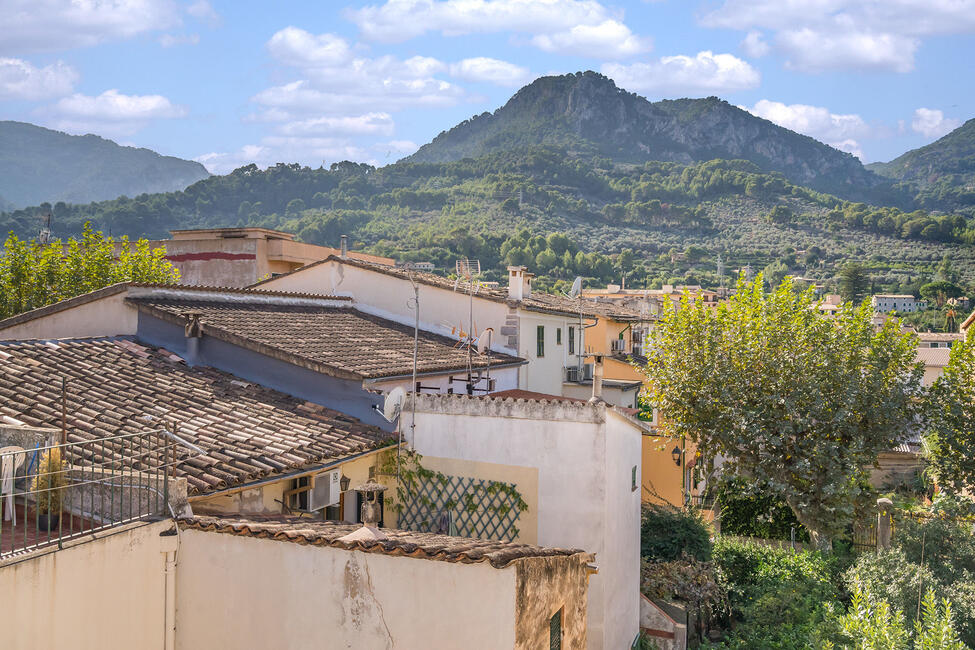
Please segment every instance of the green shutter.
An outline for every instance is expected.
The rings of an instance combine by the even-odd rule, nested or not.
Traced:
[[[544,326],[540,325],[537,328],[537,346],[536,357],[544,357]]]
[[[550,650],[561,650],[562,644],[562,611],[561,609],[552,616],[550,622]]]

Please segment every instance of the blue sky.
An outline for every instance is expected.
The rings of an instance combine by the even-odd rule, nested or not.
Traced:
[[[761,116],[860,156],[866,162],[888,159],[934,140],[975,115],[975,85],[971,81],[975,51],[975,0],[589,0],[419,0],[228,2],[213,0],[0,0],[0,118],[26,121],[74,133],[90,133],[204,163],[215,174],[249,163],[298,162],[314,166],[346,159],[382,164],[396,160],[463,119],[501,106],[515,90],[537,76],[591,69],[603,72],[624,88],[652,99],[716,95]]]

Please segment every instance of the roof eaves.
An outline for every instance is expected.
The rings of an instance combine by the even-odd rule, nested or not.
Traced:
[[[76,296],[0,320],[0,330],[39,318],[63,311],[120,293],[124,292],[134,283],[128,282],[121,282],[87,293]]]

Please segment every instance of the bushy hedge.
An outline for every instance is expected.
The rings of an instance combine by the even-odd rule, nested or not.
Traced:
[[[641,524],[641,555],[644,560],[654,562],[667,562],[687,557],[701,562],[708,561],[711,556],[711,532],[708,525],[697,511],[680,509],[667,505],[644,504],[642,509]]]

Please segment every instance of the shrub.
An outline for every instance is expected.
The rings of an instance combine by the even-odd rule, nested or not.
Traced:
[[[686,556],[703,562],[711,559],[711,534],[708,526],[697,511],[674,508],[673,506],[644,504],[641,517],[641,554],[644,559],[650,561],[673,561]]]
[[[67,482],[60,448],[51,448],[42,455],[37,470],[37,476],[33,479],[31,488],[36,494],[38,512],[42,514],[58,514],[62,511],[63,490]]]
[[[932,585],[935,579],[927,568],[910,561],[899,548],[893,548],[888,551],[862,554],[843,576],[843,581],[851,595],[859,588],[880,599],[887,601],[894,608],[904,613],[908,622],[913,622],[916,616],[923,585]]]
[[[808,531],[799,523],[790,507],[782,500],[777,498],[760,486],[751,486],[741,479],[724,480],[718,487],[718,502],[721,508],[721,532],[726,534],[785,540],[790,540],[792,529],[796,529],[796,541],[809,542]]]

